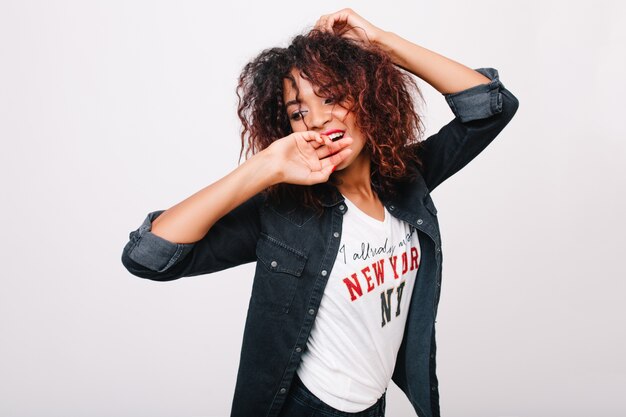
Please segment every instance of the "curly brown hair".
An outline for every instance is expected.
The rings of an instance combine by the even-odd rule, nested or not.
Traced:
[[[290,70],[296,68],[302,76],[319,89],[318,94],[335,98],[339,102],[351,102],[357,127],[364,133],[366,142],[364,150],[370,153],[372,187],[379,196],[394,196],[397,182],[413,178],[421,164],[416,151],[424,131],[422,121],[415,108],[414,97],[424,98],[412,75],[394,64],[388,54],[380,48],[313,28],[308,33],[295,36],[288,47],[266,49],[245,66],[240,76],[236,91],[238,98],[238,115],[242,123],[240,161],[245,149],[246,158],[265,149],[274,141],[293,133],[283,99],[284,79],[290,79],[296,85]],[[281,199],[287,197],[322,212],[321,202],[315,191],[318,184],[310,186],[280,183],[266,189],[271,198]],[[328,182],[334,185],[340,184],[332,174]]]

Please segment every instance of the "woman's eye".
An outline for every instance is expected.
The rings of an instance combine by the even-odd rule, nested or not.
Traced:
[[[292,113],[290,117],[291,120],[296,121],[302,119],[304,113],[306,113],[306,111],[297,111],[293,113]]]
[[[324,103],[327,104],[331,104],[335,102],[335,99],[333,98],[327,98]]]

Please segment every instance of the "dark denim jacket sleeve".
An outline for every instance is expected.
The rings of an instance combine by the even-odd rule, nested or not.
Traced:
[[[504,87],[500,81],[498,71],[493,68],[480,68],[474,69],[490,79],[490,83],[478,85],[456,93],[443,94],[455,117],[455,118],[436,133],[421,142],[418,151],[423,164],[422,175],[428,188],[431,191],[466,165],[491,143],[509,122],[517,111],[519,103],[516,97]]]
[[[261,194],[257,194],[217,221],[200,241],[186,244],[169,241],[151,232],[152,223],[164,210],[151,211],[139,227],[130,233],[128,242],[123,249],[121,260],[126,269],[135,276],[161,281],[167,281],[183,277],[211,273],[256,260],[256,245],[260,232],[259,207],[263,198]]]

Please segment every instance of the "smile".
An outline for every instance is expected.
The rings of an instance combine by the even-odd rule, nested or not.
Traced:
[[[340,130],[332,130],[332,131],[324,133],[323,134],[329,137],[333,142],[342,138],[343,137],[345,132]]]

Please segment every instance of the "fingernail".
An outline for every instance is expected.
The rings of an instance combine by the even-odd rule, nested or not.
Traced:
[[[331,173],[335,171],[336,167],[337,166],[333,166],[332,171],[331,169]]]

